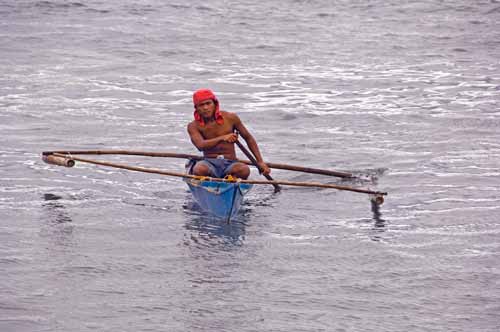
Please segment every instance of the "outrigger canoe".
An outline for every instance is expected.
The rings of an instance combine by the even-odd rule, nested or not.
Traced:
[[[326,183],[308,182],[274,181],[267,175],[268,181],[254,180],[234,180],[199,177],[185,173],[181,173],[158,169],[127,165],[97,160],[82,158],[77,155],[130,155],[154,157],[167,157],[199,160],[203,157],[193,155],[170,153],[118,150],[93,150],[83,151],[42,151],[42,158],[46,163],[60,166],[73,167],[76,161],[133,171],[180,177],[187,183],[196,201],[202,209],[216,216],[229,220],[238,213],[244,196],[248,193],[254,184],[273,185],[277,193],[280,185],[305,187],[326,188],[369,194],[372,202],[378,205],[382,204],[387,193],[373,190]],[[269,167],[345,178],[355,178],[350,173],[281,164],[267,163]],[[255,161],[237,160],[244,163],[257,166]]]
[[[219,182],[207,180],[203,180],[188,178],[183,179],[187,184],[195,200],[202,209],[217,217],[229,220],[236,216],[240,208],[243,201],[243,197],[250,191],[253,185],[251,184],[235,182]]]

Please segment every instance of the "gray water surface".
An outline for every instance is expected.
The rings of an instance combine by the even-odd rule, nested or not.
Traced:
[[[500,4],[496,1],[219,1],[28,1],[0,0],[0,331],[499,331],[500,325]],[[78,163],[72,170],[42,163],[40,153],[46,150],[121,149],[196,153],[185,130],[192,117],[191,92],[204,86],[216,91],[223,109],[238,113],[258,142],[267,161],[356,172],[362,180],[344,181],[333,178],[274,170],[274,179],[297,181],[318,181],[390,192],[383,206],[374,209],[366,195],[325,189],[287,188],[275,195],[271,187],[256,186],[247,197],[239,217],[230,224],[205,215],[193,201],[184,183],[179,179]],[[184,160],[116,156],[98,159],[181,172]]]

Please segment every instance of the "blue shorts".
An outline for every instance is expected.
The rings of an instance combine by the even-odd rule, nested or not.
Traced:
[[[205,165],[209,168],[210,172],[210,176],[216,178],[223,178],[230,173],[232,169],[238,161],[220,158],[206,158],[197,162],[194,160],[190,160],[187,165],[189,175],[193,173],[193,169],[196,164],[201,164]]]

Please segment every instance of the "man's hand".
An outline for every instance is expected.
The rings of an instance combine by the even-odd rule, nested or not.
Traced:
[[[269,175],[271,171],[271,169],[269,168],[265,162],[259,162],[258,165],[260,169],[260,173],[264,175]]]
[[[222,140],[225,142],[232,143],[236,142],[238,138],[238,134],[236,133],[231,133],[222,136]]]

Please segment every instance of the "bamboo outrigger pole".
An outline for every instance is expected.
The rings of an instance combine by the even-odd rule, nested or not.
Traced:
[[[72,155],[129,155],[154,157],[178,158],[200,160],[204,157],[197,155],[162,152],[133,151],[129,150],[75,150],[73,151],[46,151],[41,154],[48,155],[56,153]],[[277,163],[265,162],[270,168],[287,170],[303,172],[313,174],[318,174],[344,178],[354,178],[355,176],[351,173],[329,170],[305,167]],[[253,162],[246,160],[237,160],[240,162],[253,166]]]
[[[75,165],[75,161],[78,161],[92,164],[134,171],[165,175],[198,180],[202,181],[206,180],[218,182],[235,182],[219,178],[202,177],[183,173],[167,171],[158,169],[132,166],[121,164],[76,157],[69,153],[49,152],[43,152],[43,160],[48,163],[61,166],[72,167]],[[388,193],[363,189],[337,185],[312,182],[271,181],[253,180],[239,180],[236,182],[254,184],[281,185],[307,187],[327,188],[348,191],[368,194],[373,195],[378,204],[382,204],[384,200],[383,197]]]

